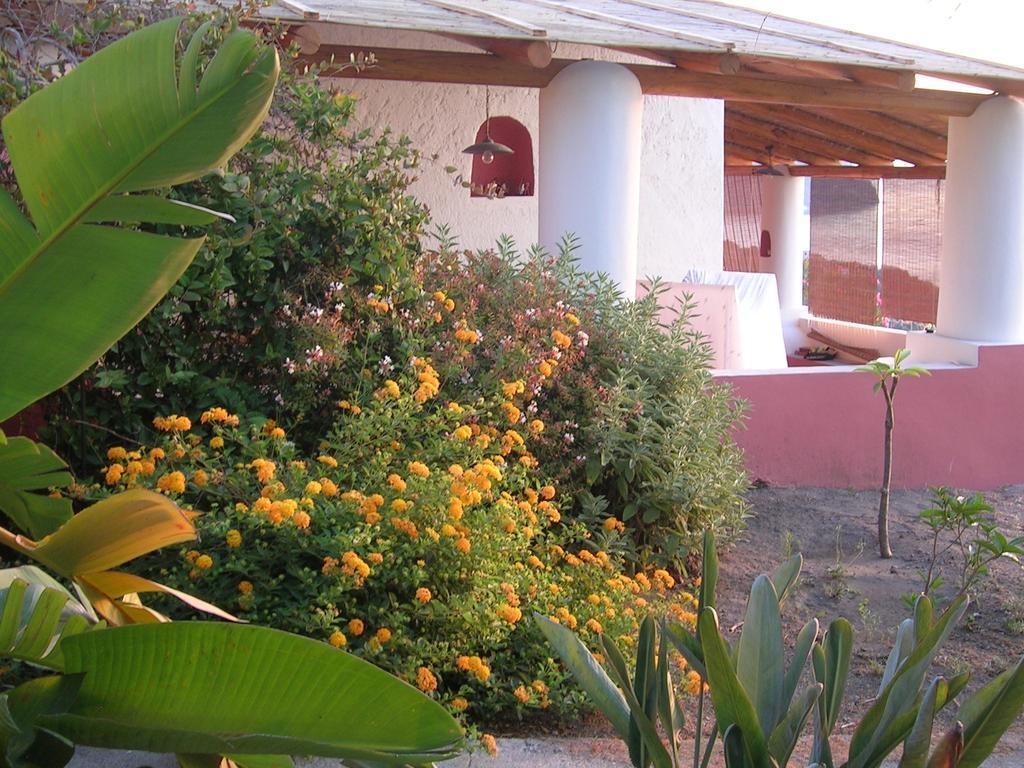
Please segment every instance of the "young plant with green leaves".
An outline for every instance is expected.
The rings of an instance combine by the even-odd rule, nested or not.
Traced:
[[[315,641],[260,627],[201,621],[173,625],[140,602],[139,592],[166,592],[220,618],[232,618],[212,605],[120,570],[121,565],[158,547],[196,538],[190,517],[162,494],[133,488],[73,513],[70,501],[49,497],[46,491],[71,484],[65,464],[45,446],[0,434],[0,510],[27,535],[0,528],[0,542],[53,571],[62,582],[33,565],[0,571],[0,653],[49,672],[0,695],[0,766],[64,766],[77,744],[181,753],[183,767],[214,766],[226,755],[235,766],[286,768],[292,754],[315,754],[388,764],[423,763],[453,755],[463,739],[458,725],[439,705],[369,664]],[[155,305],[187,267],[204,238],[153,233],[150,225],[171,225],[181,233],[215,219],[217,212],[173,201],[158,191],[218,169],[250,137],[267,112],[278,73],[278,56],[249,32],[203,24],[187,39],[182,19],[170,19],[141,30],[107,47],[11,111],[0,125],[18,184],[18,199],[0,189],[0,349],[6,373],[0,381],[0,421],[78,375]]]
[[[718,743],[727,768],[784,768],[792,764],[793,751],[808,722],[813,723],[814,738],[808,766],[823,768],[878,768],[891,752],[902,747],[899,768],[978,768],[1024,708],[1024,658],[978,690],[961,705],[954,725],[936,741],[932,738],[936,715],[966,687],[970,673],[925,681],[934,656],[967,609],[967,596],[960,596],[937,618],[929,598],[919,597],[912,617],[901,623],[874,702],[854,730],[846,761],[837,764],[829,741],[840,716],[853,646],[852,626],[844,618],[836,619],[820,638],[817,619],[807,623],[798,635],[789,666],[785,666],[780,604],[800,574],[800,555],[783,563],[774,573],[760,575],[753,584],[740,637],[733,647],[719,628],[714,596],[718,568],[712,536],[705,536],[703,575],[696,632],[674,623],[662,624],[660,645],[654,623],[649,618],[642,628],[634,676],[628,675],[620,652],[607,637],[600,638],[608,672],[571,631],[542,617],[535,618],[562,661],[627,743],[635,768],[706,767]],[[698,704],[693,759],[681,754],[677,738],[684,719],[674,702],[667,658],[671,643],[709,685],[716,718],[703,749],[702,714]],[[797,693],[807,663],[811,664],[811,682]],[[668,738],[667,747],[656,728],[659,721]]]
[[[945,585],[940,562],[948,552],[953,552],[956,558],[956,594],[968,593],[988,575],[990,564],[1003,559],[1019,564],[1024,551],[1024,536],[1008,537],[998,526],[992,507],[979,492],[969,496],[960,495],[945,487],[932,488],[932,506],[919,512],[919,517],[932,529],[932,544],[928,568],[924,575],[923,594],[930,595]]]
[[[892,557],[888,525],[893,452],[893,437],[895,422],[894,400],[898,385],[903,378],[930,375],[926,369],[918,367],[904,367],[903,362],[911,355],[908,349],[899,349],[890,361],[886,358],[881,358],[856,369],[859,372],[872,373],[876,379],[872,389],[876,393],[881,392],[885,401],[884,441],[883,450],[883,470],[877,522],[880,558],[887,559]]]

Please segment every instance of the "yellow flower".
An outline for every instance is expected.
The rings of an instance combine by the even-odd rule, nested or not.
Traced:
[[[543,361],[538,365],[537,369],[541,376],[546,377],[550,377],[553,372],[553,367],[547,361]]]
[[[695,696],[699,694],[701,689],[701,679],[700,674],[693,670],[691,670],[687,673],[686,682],[686,692],[691,695]]]
[[[127,455],[126,449],[122,447],[111,447],[106,454],[108,460],[117,461],[124,460]]]
[[[475,331],[465,328],[460,328],[455,331],[455,339],[460,342],[470,344],[475,344],[478,339],[478,335]]]
[[[275,427],[269,431],[269,437],[272,439],[283,439],[285,436],[285,431],[280,427]]]
[[[451,703],[452,708],[460,712],[464,711],[468,709],[469,703],[465,698],[461,697],[456,697]]]
[[[338,495],[338,487],[333,481],[327,478],[321,478],[319,482],[321,486],[322,491],[325,496],[332,497]]]
[[[387,480],[389,486],[400,493],[405,491],[407,486],[406,483],[398,474],[393,473],[388,475]]]
[[[416,461],[412,461],[408,463],[408,469],[411,474],[423,478],[429,477],[430,473],[429,468],[424,463]]]
[[[440,291],[436,291],[433,295],[433,299],[438,302],[443,302],[446,300],[446,296],[444,292]]]
[[[348,626],[349,631],[355,636],[361,636],[365,629],[363,621],[357,618],[356,618],[349,621]]]
[[[472,430],[468,425],[463,425],[456,428],[452,433],[452,437],[457,440],[464,441],[470,439],[472,436]]]
[[[202,570],[206,570],[212,567],[213,563],[212,558],[208,555],[203,554],[196,558],[195,563],[196,567]]]
[[[336,648],[341,648],[347,645],[347,638],[344,633],[336,629],[331,635],[329,639],[329,644]]]
[[[450,312],[454,311],[455,307],[455,302],[449,298],[444,300],[444,306],[446,311]]]
[[[395,399],[400,398],[400,389],[398,385],[395,381],[389,379],[384,382],[383,392],[388,396]]]
[[[320,455],[317,460],[319,462],[330,467],[335,468],[339,465],[337,461],[334,457],[327,455]]]
[[[185,489],[185,477],[183,473],[179,471],[174,471],[160,477],[157,481],[157,489],[170,493],[184,493]]]
[[[437,679],[429,669],[425,667],[419,667],[416,677],[416,685],[422,692],[427,693],[435,691],[437,687]]]
[[[208,481],[208,476],[205,470],[199,469],[194,473],[193,477],[193,481],[196,486],[202,487],[206,485]]]
[[[517,623],[522,617],[522,612],[518,607],[512,606],[504,602],[497,610],[497,616],[511,624]]]
[[[575,314],[571,313],[566,313],[565,319],[570,325],[575,326],[579,326],[580,322],[579,318]]]
[[[323,487],[321,483],[315,480],[311,480],[306,484],[305,489],[305,493],[311,496],[314,496],[319,494],[323,491]]]
[[[236,529],[232,529],[227,532],[225,539],[229,548],[236,548],[240,546],[242,542],[241,532]]]
[[[391,631],[387,628],[381,628],[375,633],[375,637],[378,642],[382,644],[388,642],[391,638]]]
[[[464,555],[469,553],[471,549],[471,542],[467,538],[463,537],[455,541],[455,546],[458,551]]]
[[[224,447],[224,438],[220,436],[216,436],[211,438],[209,442],[211,448],[216,449],[220,449]]]
[[[424,604],[429,603],[432,598],[430,590],[424,587],[421,587],[416,590],[415,596],[418,601]]]
[[[252,583],[246,580],[240,581],[237,588],[239,592],[245,595],[251,594],[253,591],[253,587]]]
[[[537,435],[543,432],[545,427],[544,422],[539,419],[533,419],[529,424],[529,428],[532,434]]]
[[[484,733],[481,737],[481,743],[482,745],[491,757],[496,757],[498,753],[498,749],[495,737],[493,735]]]
[[[114,485],[120,482],[125,468],[119,463],[113,463],[107,470],[105,476],[105,482],[109,485]]]

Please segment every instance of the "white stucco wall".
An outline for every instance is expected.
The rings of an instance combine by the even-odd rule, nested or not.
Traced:
[[[721,101],[646,96],[644,102],[639,223],[638,275],[678,280],[690,268],[721,269],[723,233],[723,105]],[[538,240],[537,197],[495,199],[473,198],[443,168],[454,164],[468,179],[471,168],[470,157],[460,151],[472,142],[484,115],[485,89],[481,86],[397,82],[340,78],[325,81],[325,86],[355,93],[359,98],[358,121],[361,126],[376,128],[390,126],[395,132],[407,134],[425,157],[411,191],[430,208],[434,222],[447,224],[463,248],[489,247],[501,234],[511,235],[522,248]],[[367,46],[477,51],[434,35],[320,25],[322,41]],[[531,133],[536,164],[539,93],[536,89],[491,87],[491,116],[508,115],[520,121]],[[558,57],[599,57],[594,51],[562,45],[555,50]],[[538,182],[543,169],[535,168]]]

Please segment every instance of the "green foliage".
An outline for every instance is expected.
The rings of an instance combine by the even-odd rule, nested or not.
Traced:
[[[843,618],[833,622],[821,640],[816,640],[817,622],[812,620],[799,634],[790,669],[782,671],[782,635],[776,579],[764,574],[754,581],[740,640],[732,649],[720,629],[714,608],[702,605],[695,636],[677,625],[663,624],[662,639],[669,638],[709,683],[716,717],[702,762],[706,765],[719,733],[727,768],[785,768],[806,722],[813,718],[815,738],[808,766],[835,768],[829,741],[839,717],[853,643],[851,625]],[[967,597],[960,596],[936,619],[927,596],[917,600],[914,616],[902,623],[876,698],[854,731],[843,768],[878,768],[889,754],[902,745],[901,768],[981,765],[1024,708],[1024,658],[984,686],[962,703],[954,726],[932,746],[932,731],[936,715],[966,687],[969,672],[947,680],[938,676],[925,688],[928,669],[939,647],[966,611]],[[652,710],[634,694],[604,637],[602,649],[608,660],[606,676],[586,647],[569,631],[537,619],[567,669],[586,681],[585,687],[628,743],[635,768],[683,765],[673,745],[671,756],[651,723]],[[634,680],[662,680],[668,673],[665,655],[640,654]],[[812,660],[813,681],[795,700],[793,694],[809,656]],[[713,582],[717,576],[717,561],[708,556],[703,580]],[[631,720],[643,726],[623,734],[623,700]],[[699,726],[692,765],[699,768],[702,734]],[[674,742],[674,721],[661,720],[665,731]],[[712,537],[705,537],[705,552],[710,555],[714,547]],[[653,638],[654,626],[648,619],[649,637]]]
[[[79,380],[61,392],[48,406],[58,417],[52,420],[51,443],[87,454],[78,458],[78,470],[100,465],[107,426],[117,423],[117,432],[137,441],[148,440],[150,420],[159,412],[209,408],[224,403],[250,418],[274,417],[293,426],[309,445],[325,433],[335,411],[320,382],[292,372],[312,355],[319,341],[301,332],[304,324],[329,308],[324,299],[336,286],[352,284],[404,297],[416,289],[409,281],[427,211],[405,192],[419,159],[406,138],[351,128],[355,102],[347,96],[323,91],[313,73],[283,76],[268,122],[221,174],[205,177],[177,191],[189,203],[226,212],[231,218],[210,226],[207,241],[165,300]]]
[[[149,205],[141,212],[130,195],[192,180],[223,164],[249,137],[265,116],[277,77],[278,60],[274,49],[259,49],[250,33],[230,32],[198,83],[195,71],[183,66],[178,74],[173,62],[181,20],[171,19],[146,28],[108,47],[117,54],[91,57],[74,70],[77,77],[65,77],[26,100],[2,119],[4,140],[28,216],[24,216],[11,196],[0,190],[0,227],[4,233],[5,264],[0,269],[0,320],[5,328],[23,327],[26,318],[32,318],[32,331],[0,336],[0,356],[18,373],[0,393],[0,420],[75,377],[141,319],[178,278],[201,245],[202,238],[160,236],[136,229],[110,226],[109,222],[155,218],[175,224],[194,223],[197,211],[158,196],[140,198]],[[103,252],[102,269],[81,258],[81,252]],[[198,53],[207,28],[200,28],[188,47]],[[39,296],[49,294],[54,302],[45,313],[38,310]],[[83,104],[90,104],[92,120],[80,120]],[[110,85],[97,91],[90,88],[96,80]],[[206,211],[200,218],[206,223],[214,217]]]
[[[372,666],[310,640],[262,628],[204,624],[166,625],[138,599],[138,592],[174,590],[111,569],[158,546],[195,538],[195,529],[180,509],[158,494],[133,488],[94,504],[67,520],[67,501],[37,495],[48,480],[59,487],[68,483],[63,463],[50,451],[23,439],[0,440],[0,508],[25,529],[50,533],[38,543],[0,527],[0,542],[71,580],[91,609],[38,569],[26,567],[0,573],[0,654],[65,673],[31,680],[0,695],[0,766],[64,766],[72,757],[75,743],[167,749],[317,753],[387,763],[421,762],[451,756],[462,744],[461,728],[441,707]],[[13,372],[0,390],[0,416],[9,416],[82,370],[152,308],[188,264],[203,239],[180,237],[183,227],[211,221],[217,213],[153,195],[134,194],[192,180],[220,165],[250,137],[267,110],[277,76],[277,55],[248,32],[227,28],[198,76],[212,25],[202,24],[181,52],[178,18],[144,28],[106,48],[7,114],[1,127],[27,217],[11,194],[0,195],[0,318],[5,318],[0,353]],[[113,224],[174,225],[174,233],[161,234]],[[289,761],[245,756],[241,764],[285,766]],[[151,626],[102,628],[96,612],[118,623],[147,623]],[[266,676],[270,664],[283,675]],[[206,604],[178,594],[195,607]],[[336,695],[343,684],[351,696]]]
[[[992,508],[980,493],[969,496],[959,495],[945,487],[932,488],[932,505],[919,513],[920,518],[932,529],[932,545],[928,568],[923,575],[923,594],[930,595],[946,585],[942,574],[941,560],[951,550],[956,558],[956,594],[973,591],[988,574],[990,565],[997,560],[1003,559],[1019,564],[1024,551],[1024,536],[1009,538],[999,527]]]
[[[170,430],[152,449],[135,452],[115,445],[105,479],[111,489],[153,487],[205,514],[195,520],[203,544],[164,550],[135,568],[136,572],[235,609],[242,618],[329,641],[386,668],[452,708],[476,719],[547,712],[557,717],[576,712],[581,704],[577,689],[554,667],[533,625],[520,619],[526,611],[539,611],[594,638],[604,633],[629,642],[638,625],[632,614],[639,599],[661,612],[686,606],[686,594],[662,598],[675,581],[664,571],[627,577],[623,558],[603,549],[583,525],[563,519],[560,508],[566,499],[529,461],[538,436],[508,427],[503,394],[462,406],[433,392],[436,370],[422,357],[411,367],[397,361],[395,379],[373,391],[360,407],[351,400],[317,454],[303,454],[274,423],[247,428],[223,409],[212,409],[193,421],[179,417],[159,422]],[[601,529],[611,549],[625,534]],[[175,617],[183,609],[167,605]]]

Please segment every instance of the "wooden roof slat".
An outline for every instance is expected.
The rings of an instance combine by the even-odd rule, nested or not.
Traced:
[[[735,110],[726,110],[725,124],[769,142],[773,141],[803,148],[820,155],[863,165],[876,165],[890,163],[897,158],[872,152],[810,134],[799,129],[773,122],[768,122],[755,116],[749,116]]]
[[[301,15],[304,20],[314,21],[319,20],[320,16],[319,12],[305,4],[294,0],[277,0],[281,6]]]
[[[733,43],[701,35],[697,35],[674,28],[644,23],[614,15],[583,8],[566,3],[547,0],[518,0],[521,2],[567,13],[579,17],[621,26],[687,42],[695,43],[717,49],[727,51],[732,49]]]
[[[941,151],[926,151],[905,146],[883,135],[875,134],[822,116],[813,111],[780,105],[740,104],[730,103],[726,109],[727,120],[730,114],[738,114],[813,133],[833,141],[839,140],[857,149],[884,158],[888,161],[899,159],[919,165],[942,165],[945,160],[944,142]]]
[[[649,0],[619,0],[619,2],[678,15],[693,19],[698,19],[755,32],[759,35],[777,37],[843,52],[869,56],[878,60],[906,65],[913,65],[915,60],[904,57],[887,54],[859,46],[841,44],[815,37],[766,28],[765,23],[774,14],[764,13],[764,22],[760,25],[749,24],[733,19],[723,18],[717,15],[692,11],[679,7]]]
[[[417,2],[464,15],[487,20],[520,32],[524,32],[534,37],[547,37],[547,31],[527,22],[477,7],[473,7],[447,0],[414,0]]]

